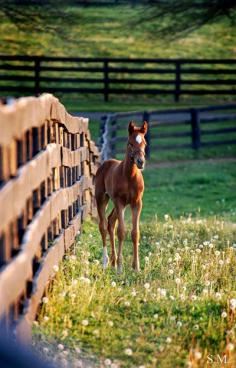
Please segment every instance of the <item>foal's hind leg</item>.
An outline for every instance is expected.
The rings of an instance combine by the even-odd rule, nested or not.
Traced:
[[[117,218],[117,216],[115,208],[113,208],[108,218],[108,231],[110,236],[111,248],[111,265],[114,267],[116,267],[117,255],[116,256],[115,241],[115,229]]]
[[[108,195],[104,194],[103,194],[96,198],[97,202],[97,207],[99,219],[99,229],[101,234],[103,245],[103,267],[106,268],[108,264],[109,259],[108,256],[106,243],[107,227],[107,221],[105,216],[105,212],[109,199]]]

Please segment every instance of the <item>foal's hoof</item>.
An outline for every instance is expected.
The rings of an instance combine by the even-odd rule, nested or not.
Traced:
[[[117,273],[118,275],[122,274],[123,270],[123,269],[122,265],[118,265],[117,268]]]
[[[103,257],[103,269],[106,269],[108,266],[109,262],[109,258],[107,257]]]

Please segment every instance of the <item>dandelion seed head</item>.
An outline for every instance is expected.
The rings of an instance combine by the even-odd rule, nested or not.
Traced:
[[[227,350],[229,351],[233,351],[234,349],[234,344],[232,343],[228,343],[226,347]]]
[[[127,347],[124,351],[125,355],[130,356],[134,355],[133,354],[133,353],[132,349],[128,348]]]
[[[202,353],[199,351],[195,351],[194,354],[194,356],[196,360],[200,360],[202,357]]]
[[[175,281],[175,282],[178,286],[179,284],[180,286],[181,280],[180,278],[176,278]]]
[[[106,367],[107,366],[110,366],[112,362],[110,359],[105,359],[104,363]]]
[[[236,299],[235,298],[231,298],[233,299],[230,299],[230,307],[233,311],[234,310],[236,309]]]
[[[181,321],[177,321],[176,325],[178,326],[176,327],[182,327],[182,322]]]
[[[82,320],[81,323],[83,326],[88,326],[89,322],[86,318],[85,320]]]

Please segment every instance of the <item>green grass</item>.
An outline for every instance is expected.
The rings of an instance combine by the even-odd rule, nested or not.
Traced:
[[[156,215],[160,221],[165,213],[169,213],[173,218],[178,218],[181,216],[185,216],[190,213],[194,216],[206,217],[217,216],[225,217],[236,222],[236,198],[234,194],[236,181],[236,176],[235,163],[193,163],[191,164],[183,164],[179,163],[176,167],[162,168],[147,168],[144,174],[146,189],[144,196],[143,221]]]
[[[134,7],[122,5],[115,7],[66,7],[60,10],[65,11],[65,18],[45,16],[45,23],[41,22],[41,29],[29,27],[25,23],[20,29],[0,12],[1,19],[0,28],[0,54],[25,55],[69,56],[80,57],[120,57],[179,58],[235,58],[235,36],[234,27],[227,18],[223,18],[219,21],[205,26],[191,33],[174,40],[169,41],[158,36],[157,32],[160,20],[142,23],[137,21],[146,11],[145,7]],[[162,105],[173,104],[173,96],[157,96],[153,97],[141,96],[137,97],[111,96],[109,103],[104,103],[102,96],[80,95],[65,96],[57,93],[69,111],[122,111],[158,108]],[[181,96],[181,103],[187,105],[200,104],[213,104],[220,101],[213,97],[189,97]],[[43,15],[44,7],[36,7],[34,12]],[[220,102],[232,100],[232,97],[222,96]],[[45,93],[47,90],[47,84],[45,84]],[[21,4],[21,9],[25,8]]]
[[[229,349],[235,346],[235,312],[230,307],[230,300],[235,298],[235,271],[236,263],[233,233],[231,225],[219,220],[195,220],[185,219],[174,221],[169,219],[164,223],[156,221],[141,226],[142,234],[140,247],[142,272],[138,275],[131,271],[131,243],[129,237],[124,248],[125,269],[120,277],[111,269],[103,271],[100,263],[101,241],[96,224],[89,222],[85,224],[82,236],[78,239],[75,256],[68,256],[57,274],[48,302],[43,305],[36,330],[35,340],[39,340],[48,347],[46,353],[50,356],[50,341],[54,344],[53,356],[55,361],[64,361],[65,357],[78,366],[81,355],[94,356],[98,366],[111,365],[111,361],[117,367],[186,367],[191,361],[194,367],[205,367],[209,356],[223,357],[226,353],[229,366],[234,367],[236,355]],[[78,347],[83,353],[78,355]],[[64,346],[56,348],[59,343]]]
[[[65,364],[69,361],[72,366],[79,366],[80,362],[87,362],[85,366],[140,367],[206,367],[210,356],[216,361],[215,367],[220,367],[218,354],[222,359],[226,353],[227,365],[232,368],[236,364],[235,345],[235,310],[230,309],[230,300],[236,298],[235,284],[236,270],[235,246],[236,229],[232,221],[236,220],[236,201],[234,193],[236,174],[234,164],[225,163],[219,164],[195,164],[188,165],[180,165],[174,168],[148,169],[144,172],[146,188],[141,223],[141,236],[140,249],[141,271],[138,275],[131,270],[132,254],[132,245],[130,235],[130,216],[127,210],[127,236],[124,247],[124,273],[118,276],[113,269],[102,270],[101,261],[102,246],[97,224],[88,220],[84,225],[82,233],[77,239],[73,255],[68,254],[56,275],[54,283],[42,308],[34,330],[34,343],[39,351],[50,359]]]
[[[170,41],[157,36],[159,20],[151,22],[136,22],[145,10],[145,6],[135,7],[122,5],[115,7],[67,7],[61,9],[70,19],[65,18],[45,17],[45,24],[41,23],[41,30],[25,25],[19,29],[7,18],[2,15],[2,19],[0,27],[0,37],[1,53],[5,54],[50,55],[79,56],[90,56],[103,57],[107,56],[118,57],[192,57],[229,58],[235,56],[235,37],[234,28],[229,19],[224,18],[220,21],[203,27],[178,39]],[[43,14],[44,7],[37,7],[34,12]]]

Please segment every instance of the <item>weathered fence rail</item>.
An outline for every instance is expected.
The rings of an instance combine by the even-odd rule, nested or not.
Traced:
[[[156,151],[189,148],[198,149],[202,147],[206,147],[222,145],[236,144],[236,104],[230,104],[226,105],[199,108],[191,108],[134,112],[120,113],[111,114],[103,116],[100,125],[100,138],[99,143],[103,160],[115,156],[120,153],[124,153],[124,144],[127,140],[127,121],[136,119],[140,122],[145,120],[149,122],[149,130],[146,137],[147,143],[146,155],[149,159]]]
[[[146,95],[172,95],[177,102],[184,95],[227,95],[231,96],[236,94],[236,59],[147,59],[109,58],[85,58],[63,57],[23,56],[12,56],[0,55],[0,89],[2,93],[17,96],[24,94],[38,94],[46,91],[51,93],[66,94],[80,93],[97,94],[102,94],[107,102],[110,95],[135,95],[139,94]]]
[[[93,179],[99,162],[99,151],[90,137],[87,119],[70,116],[56,98],[51,95],[44,95],[38,98],[30,97],[21,99],[12,106],[3,106],[0,110],[0,178],[1,182],[0,193],[0,315],[1,325],[7,329],[14,328],[16,333],[25,337],[30,336],[30,328],[50,279],[54,275],[55,267],[62,258],[66,250],[72,245],[84,219],[88,214],[95,215]]]

